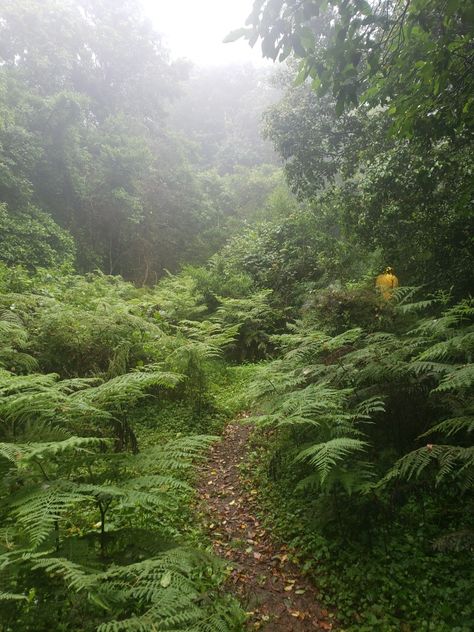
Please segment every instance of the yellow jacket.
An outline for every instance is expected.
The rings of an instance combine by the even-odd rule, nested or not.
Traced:
[[[397,288],[399,285],[399,281],[391,268],[387,268],[384,273],[380,274],[376,277],[375,285],[380,291],[382,295],[385,300],[389,300],[391,297],[393,289]]]

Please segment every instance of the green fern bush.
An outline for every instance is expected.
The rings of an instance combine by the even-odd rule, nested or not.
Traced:
[[[5,273],[0,290],[0,631],[18,630],[163,630],[228,631],[241,629],[242,613],[233,601],[220,592],[219,585],[226,571],[211,555],[188,547],[190,525],[191,469],[209,446],[214,437],[196,434],[165,440],[155,431],[154,440],[142,445],[136,412],[146,403],[157,406],[173,398],[196,405],[208,398],[209,370],[236,336],[238,327],[200,319],[189,320],[202,312],[194,307],[200,299],[185,287],[181,296],[173,297],[174,286],[168,279],[162,288],[141,291],[117,278],[96,274],[83,277],[39,271],[34,277],[20,276],[14,284]],[[169,313],[186,315],[186,319],[165,318],[156,300],[167,296]]]
[[[405,289],[398,292],[393,309],[395,321],[392,331],[367,333],[358,327],[334,336],[313,328],[307,321],[289,327],[289,333],[273,337],[273,341],[281,350],[281,358],[261,368],[252,388],[252,396],[262,412],[255,420],[260,426],[278,430],[280,435],[278,459],[283,455],[299,486],[307,489],[308,485],[325,492],[358,493],[369,496],[396,479],[427,478],[437,484],[448,482],[457,484],[462,489],[473,488],[473,454],[472,446],[474,366],[472,362],[474,347],[474,305],[470,299],[443,310],[444,298],[413,302],[414,290]],[[423,316],[423,312],[432,309],[433,316]]]
[[[170,546],[180,535],[178,516],[191,490],[187,482],[187,471],[214,438],[205,436],[185,437],[138,451],[125,451],[125,443],[117,442],[117,433],[105,430],[123,407],[137,400],[151,385],[176,383],[175,375],[152,372],[131,373],[98,385],[92,384],[90,379],[58,381],[56,376],[14,376],[5,372],[1,375],[2,407],[0,414],[0,471],[2,475],[0,523],[0,611],[8,631],[18,618],[22,622],[32,589],[41,607],[46,607],[48,590],[67,595],[74,605],[82,594],[90,601],[90,621],[97,617],[102,630],[155,629],[208,630],[232,629],[224,622],[235,618],[230,613],[236,607],[201,603],[203,592],[217,590],[217,578],[223,574],[211,558],[200,553]],[[79,430],[93,432],[97,436],[79,436],[72,434]],[[51,621],[61,621],[62,614],[56,612]],[[123,440],[123,428],[118,434]]]
[[[322,328],[313,313],[271,340],[279,351],[279,358],[259,367],[249,395],[256,411],[253,421],[257,426],[245,474],[265,499],[265,517],[282,538],[299,552],[327,604],[336,605],[342,626],[351,630],[471,630],[474,613],[471,600],[473,527],[473,446],[474,412],[473,363],[474,303],[468,299],[451,306],[444,294],[418,300],[414,288],[398,289],[388,309],[391,315],[367,330],[359,326],[337,333],[338,327]]]

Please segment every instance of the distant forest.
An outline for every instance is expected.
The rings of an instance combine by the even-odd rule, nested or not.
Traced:
[[[311,630],[358,632],[469,632],[473,630],[474,400],[474,4],[461,0],[255,0],[247,21],[226,37],[227,46],[244,39],[275,64],[199,67],[187,60],[174,61],[138,0],[2,0],[0,7],[0,632],[307,632]]]

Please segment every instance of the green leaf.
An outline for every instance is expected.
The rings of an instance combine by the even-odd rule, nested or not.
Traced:
[[[171,584],[172,576],[170,571],[168,571],[164,573],[160,581],[160,583],[161,587],[166,588]]]

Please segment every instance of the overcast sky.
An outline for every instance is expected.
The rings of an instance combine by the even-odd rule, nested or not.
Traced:
[[[235,62],[252,62],[256,64],[263,64],[259,43],[252,49],[247,42],[240,41],[227,44],[222,43],[223,38],[232,30],[244,26],[245,20],[251,11],[253,0],[142,0],[146,11],[152,20],[157,30],[164,36],[164,40],[171,52],[173,58],[186,57],[199,65],[217,65]]]

